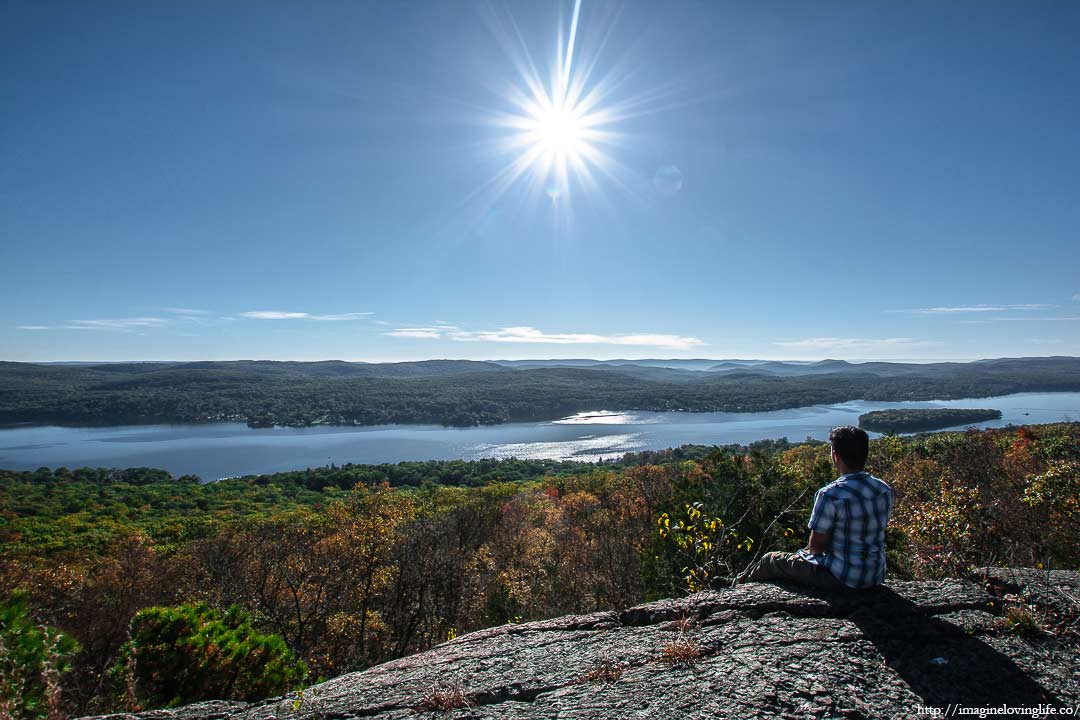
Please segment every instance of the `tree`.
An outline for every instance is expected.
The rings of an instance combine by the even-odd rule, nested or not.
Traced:
[[[141,610],[131,621],[131,638],[112,672],[124,678],[131,694],[129,701],[138,708],[172,707],[201,700],[228,699],[252,701],[283,693],[303,680],[306,675],[306,666],[289,650],[280,636],[260,633],[252,627],[249,615],[235,605],[222,612],[202,603],[167,607],[152,607]]]
[[[18,591],[0,606],[0,718],[53,719],[62,717],[60,677],[71,669],[71,658],[79,650],[77,642],[57,629],[36,623],[29,610],[26,591]]]

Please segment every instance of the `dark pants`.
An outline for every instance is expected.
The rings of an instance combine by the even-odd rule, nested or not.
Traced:
[[[837,580],[827,568],[804,560],[796,553],[776,552],[768,552],[757,563],[737,578],[736,583],[776,580],[788,580],[813,589],[835,591],[847,589],[845,585]]]

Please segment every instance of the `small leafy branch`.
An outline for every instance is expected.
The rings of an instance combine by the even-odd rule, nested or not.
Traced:
[[[684,516],[674,521],[668,513],[661,514],[657,521],[660,539],[673,543],[679,556],[685,564],[682,569],[684,582],[691,593],[708,588],[712,578],[732,575],[734,557],[740,552],[751,553],[755,543],[752,537],[740,535],[736,524],[729,527],[721,517],[708,515],[702,509],[702,502],[684,505]]]
[[[297,714],[303,711],[314,712],[316,715],[320,706],[320,700],[317,689],[313,687],[308,689],[300,688],[293,693],[291,704],[293,713]]]

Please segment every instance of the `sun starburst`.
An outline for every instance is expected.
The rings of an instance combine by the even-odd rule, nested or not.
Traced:
[[[610,40],[616,15],[600,9],[587,17],[594,26],[586,33],[584,20],[579,39],[579,22],[582,18],[582,0],[574,0],[567,25],[563,19],[546,72],[541,73],[518,25],[509,12],[502,13],[490,6],[489,26],[514,70],[510,83],[498,92],[499,104],[480,109],[483,123],[498,130],[488,141],[504,163],[496,174],[469,195],[467,202],[476,206],[476,217],[485,217],[504,194],[515,188],[522,190],[525,197],[548,198],[559,210],[560,223],[571,217],[571,198],[580,194],[602,201],[608,189],[624,192],[640,201],[651,189],[652,167],[633,170],[615,155],[626,155],[629,144],[623,122],[670,107],[675,87],[656,87],[634,94],[625,92],[633,85],[634,68],[627,66],[628,55],[613,63],[600,58]]]
[[[605,107],[606,92],[604,80],[591,82],[595,59],[588,63],[579,63],[575,54],[582,0],[575,0],[567,35],[561,33],[548,78],[542,78],[515,25],[501,32],[500,37],[517,71],[517,80],[505,96],[507,107],[489,114],[489,122],[507,131],[498,140],[498,150],[508,158],[508,164],[491,183],[498,195],[520,182],[556,201],[569,197],[572,187],[595,188],[597,175],[610,173],[613,162],[605,148],[618,138],[611,125],[619,118]]]

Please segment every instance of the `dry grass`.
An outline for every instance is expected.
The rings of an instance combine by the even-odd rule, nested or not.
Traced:
[[[696,639],[685,635],[681,635],[674,640],[666,644],[661,651],[660,661],[677,666],[690,666],[702,658],[702,648]]]
[[[469,695],[461,685],[433,685],[429,691],[414,709],[416,712],[447,711],[463,708],[472,708],[473,704]]]
[[[1002,618],[1005,631],[1009,633],[1027,637],[1039,636],[1042,630],[1039,622],[1034,613],[1026,606],[1018,604],[1007,605]]]
[[[1054,582],[1051,573],[1047,571],[1044,580],[1040,581],[1039,589],[1048,594],[1050,598],[1044,602],[1006,591],[1007,584],[991,579],[985,579],[985,588],[995,598],[990,604],[990,612],[1000,612],[996,625],[1001,632],[1030,637],[1047,635],[1061,638],[1080,639],[1080,596],[1068,587]]]
[[[679,632],[685,634],[698,627],[698,619],[691,615],[682,615],[677,617],[665,626],[666,629]]]
[[[627,668],[627,664],[608,659],[603,659],[595,667],[580,678],[578,682],[605,683],[614,683],[618,681]]]

